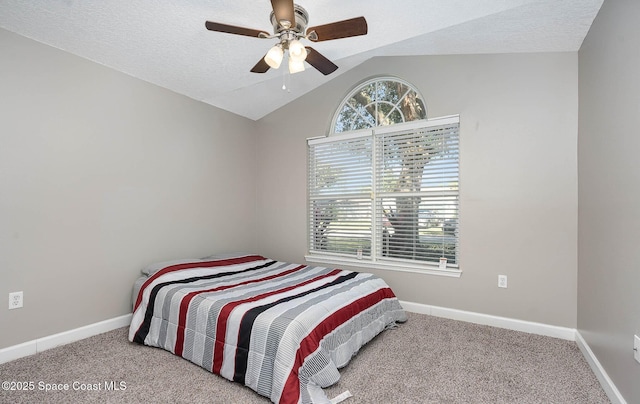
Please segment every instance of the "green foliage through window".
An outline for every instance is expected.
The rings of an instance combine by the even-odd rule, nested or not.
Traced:
[[[426,107],[419,93],[406,82],[393,78],[379,78],[367,82],[363,84],[349,94],[340,106],[334,120],[333,133],[338,133],[391,125],[415,120],[426,119],[427,115]]]

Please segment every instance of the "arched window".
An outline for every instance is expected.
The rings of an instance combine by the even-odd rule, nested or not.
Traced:
[[[397,78],[389,77],[379,77],[362,83],[347,95],[338,108],[332,122],[331,133],[337,133],[377,127],[424,119],[428,116],[423,98],[413,86],[406,82]]]
[[[306,261],[342,265],[365,265],[376,268],[460,276],[458,253],[458,171],[459,115],[426,120],[426,107],[421,95],[413,86],[398,78],[384,77],[369,80],[358,86],[345,97],[334,114],[329,136],[308,139],[308,250]]]

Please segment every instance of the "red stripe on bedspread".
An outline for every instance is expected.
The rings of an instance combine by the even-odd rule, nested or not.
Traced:
[[[204,261],[200,261],[178,264],[166,267],[155,273],[146,280],[140,289],[133,310],[135,312],[140,304],[142,299],[143,292],[150,283],[158,277],[168,273],[180,270],[202,267],[213,267],[231,265],[239,264],[254,261],[264,260],[267,258],[257,255],[252,255],[248,256],[234,258],[221,260]]]
[[[317,350],[322,339],[334,330],[339,326],[359,313],[373,306],[384,299],[396,297],[391,288],[384,288],[367,295],[340,309],[328,317],[319,324],[305,337],[296,353],[296,359],[294,365],[284,386],[279,403],[281,404],[298,403],[300,396],[300,381],[298,377],[298,371],[304,362],[305,358]]]
[[[295,272],[305,267],[303,264],[294,268],[280,273],[257,279],[255,279],[205,290],[190,292],[181,300],[180,307],[176,341],[174,349],[176,355],[182,356],[183,351],[186,326],[186,321],[189,305],[194,297],[199,294],[220,291],[248,284],[272,280]]]
[[[225,341],[227,320],[232,310],[241,304],[259,300],[271,296],[287,292],[304,286],[324,278],[334,276],[343,271],[339,269],[336,269],[328,273],[314,278],[298,284],[252,297],[227,304],[222,309],[218,317],[216,332],[216,337],[214,343],[213,367],[212,371],[217,374],[220,374],[223,362],[223,356]]]

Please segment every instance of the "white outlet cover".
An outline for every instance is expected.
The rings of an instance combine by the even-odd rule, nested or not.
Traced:
[[[640,362],[640,338],[638,335],[634,335],[634,359],[639,362]]]
[[[498,287],[503,288],[507,288],[507,276],[505,275],[499,275],[498,278]]]
[[[23,292],[21,291],[19,292],[13,292],[9,293],[9,309],[15,309],[23,307]]]

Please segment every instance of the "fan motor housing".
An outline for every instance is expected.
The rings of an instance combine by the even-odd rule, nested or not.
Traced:
[[[295,24],[292,23],[290,27],[283,27],[276,19],[273,10],[270,15],[270,20],[272,24],[274,29],[274,33],[279,34],[285,31],[293,31],[299,34],[304,35],[308,22],[308,12],[302,7],[294,3]]]

